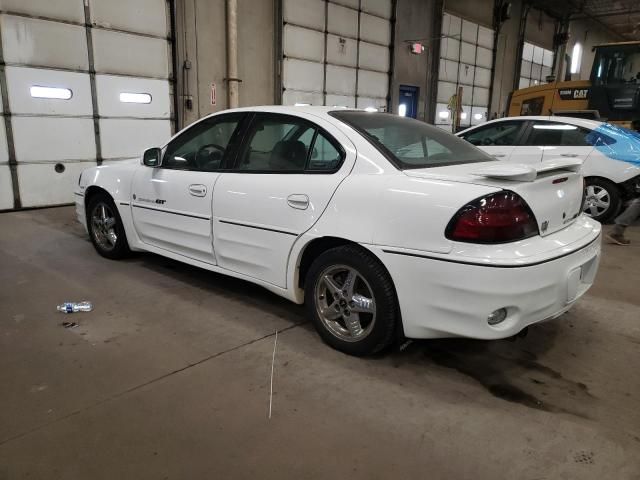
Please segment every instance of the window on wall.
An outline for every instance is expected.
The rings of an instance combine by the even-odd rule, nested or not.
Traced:
[[[523,48],[521,70],[519,84],[519,88],[525,88],[541,84],[546,83],[546,77],[551,75],[553,63],[553,52],[525,41]]]
[[[460,126],[464,127],[485,122],[488,118],[489,91],[491,79],[492,53],[494,37],[494,30],[445,12],[443,18],[437,101],[436,124],[442,128],[450,130],[453,120],[449,106],[453,97],[462,86],[462,112],[460,116]]]

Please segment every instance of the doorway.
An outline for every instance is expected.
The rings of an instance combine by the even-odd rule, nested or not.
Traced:
[[[417,118],[418,109],[419,89],[418,87],[405,85],[400,85],[399,90],[399,100],[398,113],[400,116],[404,116],[412,118]]]

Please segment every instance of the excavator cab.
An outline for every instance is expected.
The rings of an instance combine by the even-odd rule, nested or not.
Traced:
[[[589,109],[598,111],[601,117],[626,127],[636,130],[640,129],[640,42],[626,42],[614,44],[602,45],[594,47],[595,56],[590,79],[591,85],[589,95]]]

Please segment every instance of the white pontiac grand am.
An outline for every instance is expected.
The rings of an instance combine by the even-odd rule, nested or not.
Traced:
[[[294,302],[306,305],[307,313],[322,338],[333,347],[349,354],[366,355],[381,351],[397,338],[431,338],[461,336],[488,340],[513,336],[531,324],[560,316],[592,285],[598,267],[601,237],[601,224],[581,213],[583,182],[577,159],[567,158],[526,165],[500,163],[465,141],[425,123],[395,115],[319,107],[259,107],[225,111],[202,119],[174,136],[164,147],[146,149],[140,162],[89,168],[82,173],[76,193],[76,211],[98,253],[108,258],[121,258],[132,250],[145,250],[216,272],[254,282]]]

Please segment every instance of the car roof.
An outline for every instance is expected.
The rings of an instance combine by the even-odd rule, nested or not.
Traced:
[[[469,130],[482,126],[494,123],[517,120],[535,120],[539,121],[541,120],[555,122],[566,123],[590,129],[594,129],[604,124],[604,122],[594,120],[563,116],[512,116],[508,117],[504,117],[486,122],[479,125],[472,126],[458,133],[462,133]]]

